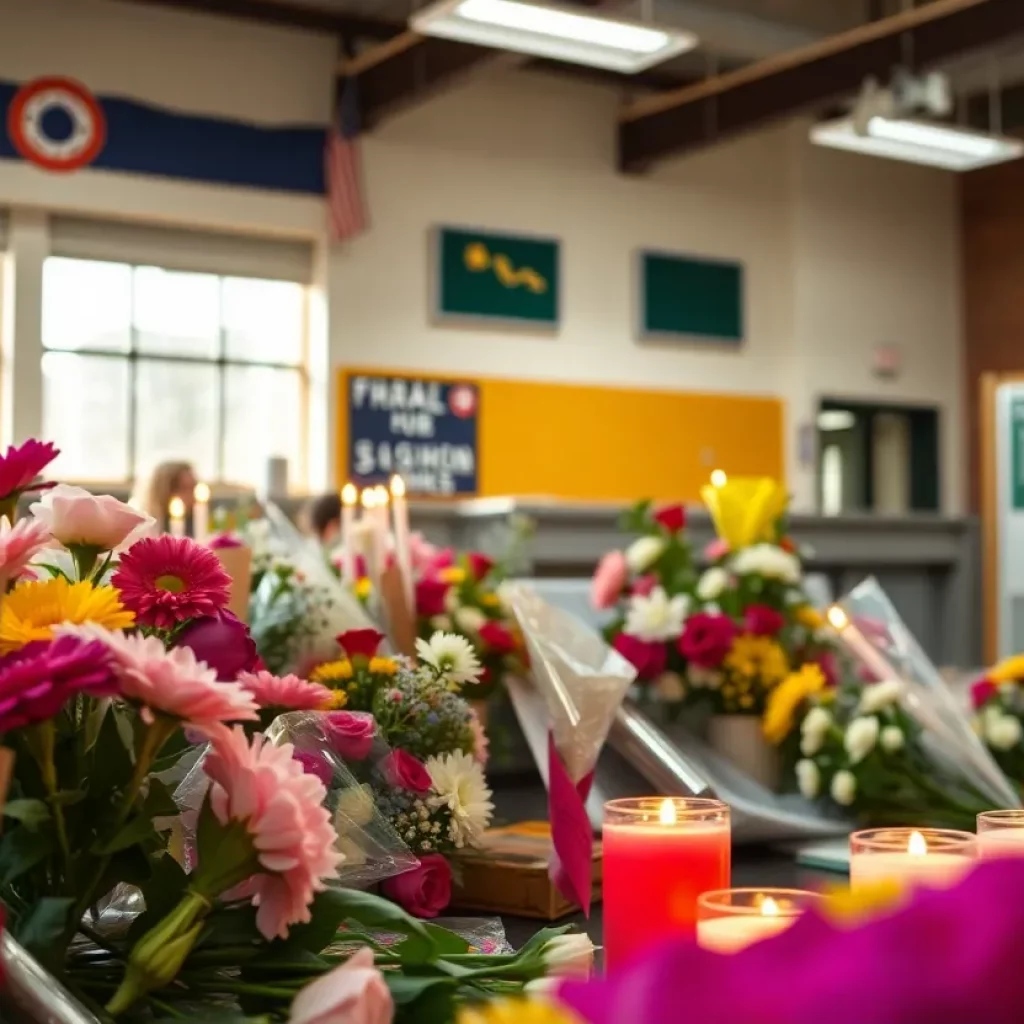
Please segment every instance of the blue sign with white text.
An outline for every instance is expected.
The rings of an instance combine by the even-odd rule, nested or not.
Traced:
[[[396,473],[401,475],[410,495],[433,496],[475,495],[478,489],[478,434],[479,386],[471,382],[357,374],[347,376],[348,422],[348,478],[358,486],[387,482]]]

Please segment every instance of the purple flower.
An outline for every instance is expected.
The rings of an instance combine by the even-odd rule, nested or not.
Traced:
[[[256,671],[263,667],[254,642],[247,626],[228,610],[220,610],[213,615],[196,619],[187,625],[178,636],[176,646],[190,648],[198,658],[216,671],[218,679],[222,681],[235,681],[240,673]]]
[[[1019,967],[1021,939],[1024,935],[1024,858],[984,862],[956,887],[945,890],[922,890],[902,909],[853,928],[811,913],[782,934],[729,956],[701,950],[689,939],[666,943],[607,979],[561,984],[557,997],[589,1024],[617,1024],[628,1019],[650,1024],[676,1024],[679,1020],[679,992],[686,993],[686,1020],[706,1024],[810,1024],[827,1019],[831,1024],[922,1024],[926,1022],[982,1020],[989,1024],[1016,1024],[1024,1001],[1024,974]]]
[[[79,693],[102,697],[114,695],[117,690],[106,645],[98,641],[86,641],[70,635],[62,635],[51,641],[35,641],[0,659],[0,733],[50,719],[59,712],[67,700]]]

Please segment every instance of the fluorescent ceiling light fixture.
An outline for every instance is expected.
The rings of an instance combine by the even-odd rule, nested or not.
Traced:
[[[569,9],[531,0],[441,0],[412,15],[409,28],[419,33],[566,62],[588,65],[622,73],[636,73],[696,47],[698,40],[692,33],[662,26]]]
[[[999,135],[988,134],[957,126],[919,120],[876,116],[868,118],[863,131],[859,132],[853,116],[814,125],[809,136],[814,144],[956,171],[967,171],[1024,157],[1024,141]]]
[[[850,429],[856,425],[856,416],[852,411],[837,409],[835,410],[827,410],[819,412],[817,419],[818,428],[823,431],[840,431]]]

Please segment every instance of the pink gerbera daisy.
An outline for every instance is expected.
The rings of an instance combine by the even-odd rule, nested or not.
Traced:
[[[0,503],[13,506],[22,493],[54,486],[52,482],[41,482],[33,484],[39,475],[60,453],[52,443],[43,443],[31,438],[18,447],[10,446],[5,454],[0,455]]]
[[[121,557],[119,566],[111,581],[120,592],[123,604],[135,612],[138,624],[169,630],[184,621],[212,615],[227,605],[232,580],[223,568],[219,559],[207,548],[190,539],[164,535],[159,537],[139,540]]]
[[[327,793],[323,783],[295,758],[292,744],[272,745],[259,733],[249,742],[240,726],[230,730],[220,726],[211,733],[212,745],[202,768],[211,781],[209,796],[211,810],[222,825],[244,822],[261,869],[241,887],[258,908],[257,927],[266,939],[286,938],[291,925],[311,921],[310,905],[316,893],[325,890],[327,881],[337,877],[337,869],[344,857],[335,847],[337,837],[328,811],[322,805]]]
[[[263,708],[282,708],[294,711],[322,710],[330,706],[333,700],[332,690],[317,683],[310,682],[290,674],[282,677],[278,677],[267,671],[241,673],[238,677],[238,682],[252,694],[258,704]]]
[[[179,647],[166,650],[160,638],[114,632],[91,622],[80,626],[66,625],[57,627],[55,632],[103,641],[111,652],[113,668],[123,696],[142,705],[144,720],[153,721],[153,711],[176,718],[206,732],[222,723],[258,719],[258,707],[251,693],[235,682],[218,682],[215,671],[197,659],[191,648]]]
[[[18,576],[36,554],[51,542],[51,534],[46,523],[33,518],[21,519],[13,527],[5,515],[0,518],[0,593],[5,584]]]

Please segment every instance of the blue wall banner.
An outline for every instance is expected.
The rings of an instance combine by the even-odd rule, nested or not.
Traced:
[[[479,487],[478,441],[479,387],[475,382],[352,373],[346,374],[343,392],[347,403],[346,432],[342,439],[347,455],[347,479],[360,486],[387,482],[393,474],[401,474],[411,496],[476,495]]]
[[[72,171],[81,166],[123,172],[322,196],[325,191],[324,162],[325,126],[266,127],[232,120],[174,112],[126,98],[94,96],[83,86],[68,79],[49,78],[23,84],[0,81],[0,158],[26,160],[55,171]]]

